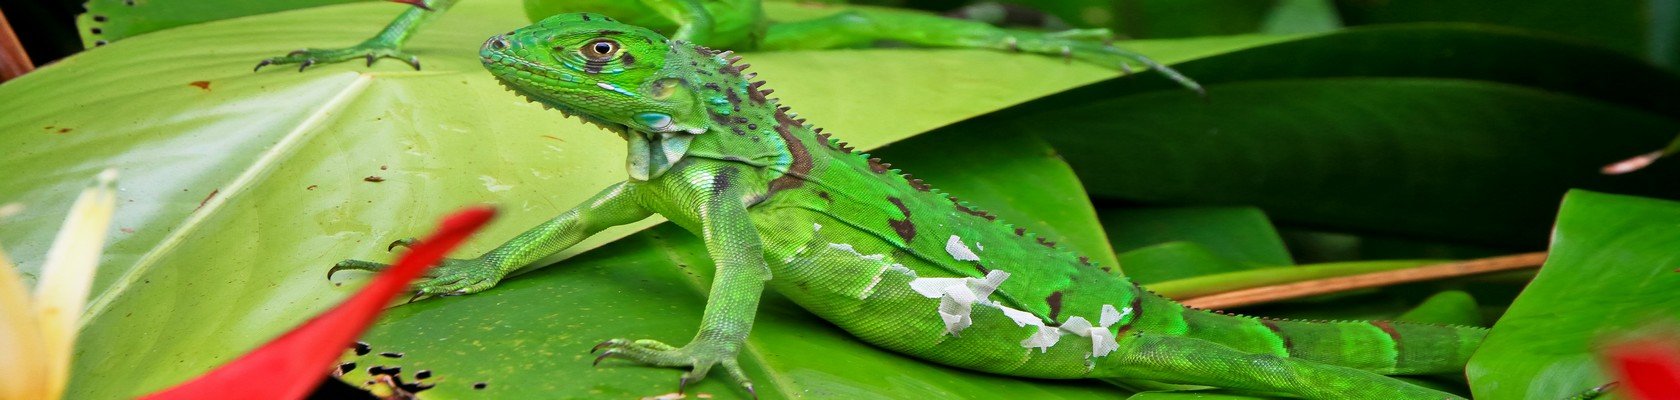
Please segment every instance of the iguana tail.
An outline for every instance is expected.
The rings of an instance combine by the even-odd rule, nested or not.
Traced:
[[[1177,313],[1156,313],[1157,317],[1179,320],[1187,337],[1210,341],[1253,354],[1268,354],[1358,369],[1385,375],[1408,375],[1461,373],[1469,358],[1488,332],[1485,328],[1388,321],[1315,321],[1270,319],[1221,313],[1191,308],[1151,294],[1145,296],[1145,312],[1141,317],[1148,320],[1150,310],[1170,311],[1176,309]],[[1167,323],[1178,325],[1172,321],[1145,321],[1152,324]]]

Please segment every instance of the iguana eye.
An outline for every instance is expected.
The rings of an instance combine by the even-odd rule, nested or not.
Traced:
[[[597,39],[586,44],[580,48],[579,52],[587,58],[595,60],[604,60],[612,58],[620,48],[620,43],[609,39]]]

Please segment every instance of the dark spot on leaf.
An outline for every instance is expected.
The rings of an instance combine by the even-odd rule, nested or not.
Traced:
[[[379,355],[387,358],[402,358],[404,355],[404,353],[398,352],[383,352]]]
[[[348,373],[356,368],[357,364],[354,362],[347,362],[339,365],[338,370],[338,374],[343,374]]]
[[[210,90],[210,81],[199,80],[201,81],[196,81],[189,83],[190,86],[194,86],[206,91]]]
[[[97,22],[105,22],[107,21],[107,17],[103,15],[94,15],[93,14],[92,19]]]
[[[99,35],[102,34],[102,29],[97,27],[94,27],[90,29],[90,33],[95,35]]]
[[[376,183],[378,182],[382,182],[386,179],[376,175],[371,175],[364,178],[363,180],[367,182],[372,182]]]
[[[831,202],[833,201],[830,194],[828,192],[824,191],[818,191],[817,195],[820,199],[821,198],[826,201]]]
[[[208,194],[194,210],[195,211],[202,208],[212,199],[219,193],[219,189],[214,189]]]
[[[481,390],[486,388],[487,387],[487,383],[483,382],[478,382],[472,385],[475,390]]]
[[[319,187],[317,186],[319,185],[308,185],[310,186],[306,187],[306,190],[314,190]]]
[[[420,370],[415,373],[415,380],[421,380],[430,378],[432,374],[430,370]]]
[[[357,356],[363,356],[367,354],[371,351],[371,347],[365,342],[357,341],[353,347]]]
[[[367,370],[370,375],[382,375],[397,376],[401,371],[401,367],[391,366],[372,366]]]
[[[109,43],[105,40],[97,40],[94,42],[95,46],[103,46]]]
[[[62,134],[68,133],[72,131],[72,128],[59,128],[55,133]]]

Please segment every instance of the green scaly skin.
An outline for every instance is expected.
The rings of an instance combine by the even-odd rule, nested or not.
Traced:
[[[1050,33],[999,28],[982,22],[949,18],[913,11],[882,9],[858,9],[808,21],[771,23],[763,13],[761,0],[525,0],[526,15],[533,21],[564,13],[591,12],[664,33],[675,39],[707,47],[771,51],[869,47],[878,42],[890,41],[925,47],[978,48],[1058,56],[1087,62],[1130,73],[1135,66],[1148,67],[1198,93],[1205,90],[1193,80],[1141,54],[1111,46],[1112,34],[1105,29],[1068,30]],[[449,8],[458,0],[392,0],[397,2],[427,5],[405,11],[376,36],[348,49],[300,49],[283,56],[264,59],[257,66],[297,64],[300,72],[312,65],[365,58],[370,66],[379,58],[394,58],[407,61],[418,71],[419,58],[401,51],[400,46],[424,24]]]
[[[718,267],[698,334],[681,348],[650,340],[612,339],[597,347],[603,358],[620,358],[650,365],[691,368],[682,377],[683,385],[702,378],[717,364],[751,393],[753,386],[735,363],[766,285],[866,342],[934,362],[1006,375],[1042,378],[1087,378],[1209,386],[1306,398],[1395,400],[1458,398],[1382,375],[1458,373],[1485,334],[1485,329],[1378,321],[1314,322],[1262,319],[1192,309],[1153,294],[1077,256],[856,152],[795,116],[736,66],[737,57],[673,39],[596,14],[565,14],[489,39],[481,51],[482,63],[514,93],[622,135],[629,142],[629,179],[605,190],[589,201],[475,259],[450,261],[417,287],[421,295],[464,294],[488,289],[509,272],[557,252],[602,229],[658,213],[702,238]],[[382,264],[347,260],[332,270],[378,270]]]

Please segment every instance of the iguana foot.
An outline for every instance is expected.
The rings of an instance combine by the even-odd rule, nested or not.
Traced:
[[[263,60],[252,70],[256,71],[268,65],[277,65],[298,64],[300,72],[313,65],[324,63],[335,63],[358,58],[364,58],[369,66],[373,65],[376,60],[383,58],[391,58],[405,61],[416,70],[421,69],[418,57],[402,51],[395,45],[387,43],[369,41],[352,47],[336,49],[302,49],[291,52],[284,56],[268,58]]]
[[[415,300],[422,297],[459,295],[481,292],[494,286],[505,276],[505,272],[492,263],[482,258],[468,259],[453,259],[445,258],[442,264],[427,271],[412,287],[415,291]],[[390,267],[386,264],[359,260],[346,260],[336,263],[328,272],[328,280],[339,271],[354,270],[373,272],[378,272]],[[391,250],[398,246],[407,247],[415,243],[413,238],[394,241],[387,249]]]
[[[1070,61],[1078,60],[1116,69],[1128,74],[1133,72],[1134,64],[1154,69],[1183,86],[1205,96],[1205,90],[1200,84],[1171,68],[1141,54],[1112,45],[1113,36],[1111,32],[1105,29],[1075,29],[1056,32],[1044,33],[1012,31],[1001,39],[997,46],[1007,50],[1046,55],[1059,56]]]
[[[704,340],[698,340],[680,348],[674,347],[655,340],[610,339],[591,348],[591,353],[601,352],[594,362],[595,366],[608,357],[620,358],[646,365],[665,367],[690,367],[689,371],[683,373],[679,382],[678,393],[682,393],[688,384],[694,383],[704,378],[713,366],[721,364],[733,380],[747,391],[753,398],[757,398],[753,385],[736,360],[737,351],[720,343]]]

